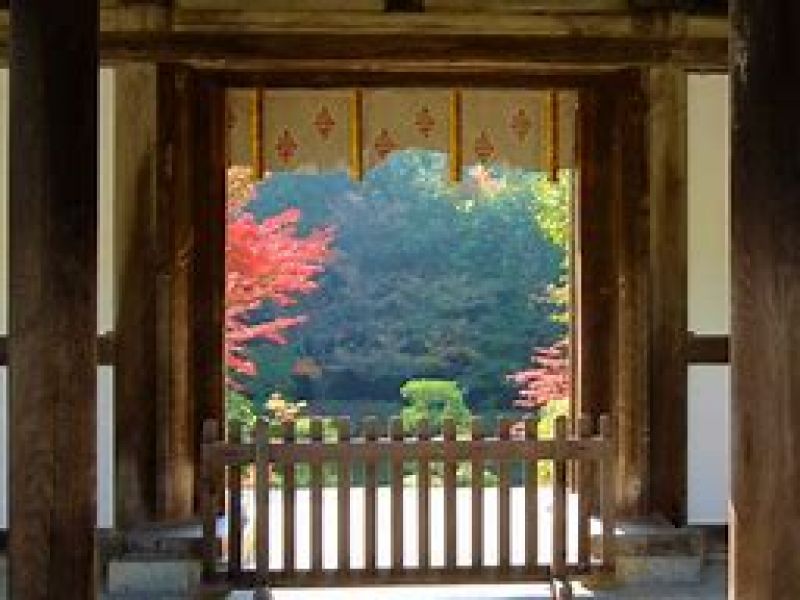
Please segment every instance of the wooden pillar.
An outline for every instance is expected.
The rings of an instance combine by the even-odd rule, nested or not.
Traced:
[[[191,295],[194,249],[192,223],[191,146],[192,142],[190,108],[193,101],[191,72],[188,68],[162,64],[158,69],[157,80],[158,111],[157,120],[157,158],[158,162],[157,195],[158,233],[157,254],[158,274],[156,298],[157,314],[157,368],[159,375],[157,386],[157,512],[159,518],[172,520],[188,518],[193,512],[195,418],[193,407],[191,354],[192,350]]]
[[[157,257],[157,225],[160,219],[155,210],[156,134],[156,66],[151,64],[123,64],[115,68],[115,141],[114,196],[116,288],[117,304],[115,330],[116,351],[115,390],[115,483],[116,525],[124,529],[156,518],[157,381],[169,375],[157,372],[156,307]]]
[[[98,99],[98,1],[52,2],[44,0],[11,0],[10,154],[10,339],[9,343],[11,471],[10,480],[10,593],[14,600],[95,598],[95,518],[96,282]]]
[[[617,313],[616,322],[616,363],[614,393],[614,424],[617,446],[616,491],[619,516],[639,516],[648,512],[648,390],[650,357],[649,346],[650,253],[649,242],[647,151],[647,103],[640,69],[630,69],[619,74],[614,85],[616,91],[614,141],[612,154],[614,163],[613,175],[614,203],[613,207],[614,251],[616,266]]]
[[[649,431],[650,447],[650,503],[653,510],[677,524],[685,523],[687,502],[687,258],[686,73],[681,67],[666,65],[652,68],[650,73],[649,152],[651,294],[650,383]]]
[[[576,323],[576,413],[594,415],[613,414],[618,460],[616,491],[620,515],[636,516],[646,511],[647,445],[646,431],[647,401],[649,262],[647,203],[647,174],[645,168],[645,110],[640,71],[626,70],[607,77],[603,83],[581,93],[580,166],[580,195],[576,217],[576,295],[578,299]]]
[[[210,418],[221,424],[225,423],[224,400],[224,367],[223,363],[224,343],[226,198],[226,184],[225,137],[226,133],[224,88],[208,81],[197,81],[194,87],[194,100],[192,104],[192,128],[194,141],[192,145],[194,255],[192,328],[193,332],[193,392],[195,400],[195,451],[200,448],[202,440],[202,422]],[[195,490],[199,483],[200,469],[195,469]]]
[[[756,2],[739,0],[733,3],[732,74],[733,91],[732,168],[732,251],[733,312],[732,335],[733,396],[732,415],[733,496],[731,520],[733,527],[731,597],[737,600],[788,600],[800,597],[800,383],[800,163],[800,121],[797,117],[800,93],[800,4],[787,0]]]

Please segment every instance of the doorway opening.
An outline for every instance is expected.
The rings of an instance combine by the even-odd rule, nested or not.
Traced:
[[[436,437],[451,420],[459,437],[470,438],[477,423],[490,434],[506,424],[523,436],[525,419],[535,419],[540,437],[552,438],[557,418],[569,415],[572,404],[573,208],[578,187],[577,154],[578,93],[568,90],[479,89],[463,90],[381,88],[377,89],[232,89],[227,91],[226,368],[226,417],[248,439],[259,419],[267,418],[273,435],[280,435],[290,421],[298,438],[308,438],[317,419],[325,437],[335,438],[340,417],[349,417],[356,433],[373,416],[386,425],[394,418],[408,434],[423,424]],[[553,475],[552,460],[537,463],[544,512]],[[472,465],[461,464],[455,476],[468,501]],[[499,464],[488,462],[481,475],[485,486],[497,484]],[[300,498],[311,477],[309,469],[298,468],[294,481]],[[524,490],[525,466],[519,463],[511,472],[512,485]],[[444,477],[443,464],[432,463],[433,486]],[[522,560],[524,539],[512,540],[513,553]],[[404,472],[411,486],[419,473],[411,463]],[[253,492],[244,495],[245,519],[255,500]],[[252,558],[252,542],[245,533],[245,559]],[[434,562],[444,560],[444,548],[433,546]],[[254,474],[244,475],[244,489],[254,486]],[[524,521],[522,497],[512,503]],[[281,473],[273,473],[275,487],[282,485]],[[443,520],[434,518],[432,528],[444,528]],[[377,477],[388,485],[388,470]],[[459,556],[469,561],[468,547]],[[356,485],[364,473],[353,473]]]

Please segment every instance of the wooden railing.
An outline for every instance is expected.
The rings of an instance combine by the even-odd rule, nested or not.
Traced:
[[[227,441],[216,439],[217,423],[205,423],[203,451],[203,489],[204,569],[206,580],[241,588],[438,583],[564,581],[575,575],[613,568],[614,562],[614,453],[609,419],[601,416],[597,430],[589,418],[581,418],[570,436],[566,418],[558,418],[552,439],[538,439],[536,422],[530,419],[515,427],[509,420],[500,421],[496,437],[484,437],[479,419],[475,419],[470,436],[457,435],[453,422],[445,419],[441,436],[431,437],[424,422],[412,436],[406,435],[398,418],[391,421],[386,436],[379,432],[376,418],[366,419],[359,437],[351,437],[347,418],[336,421],[336,436],[324,435],[322,421],[312,421],[307,439],[297,439],[294,423],[283,423],[277,432],[262,420],[257,424],[253,441],[242,442],[238,427],[231,430]],[[465,463],[472,465],[469,480],[471,503],[471,561],[467,566],[457,562],[457,468]],[[297,569],[295,534],[298,465],[309,465],[307,484],[310,508],[310,569]],[[418,565],[410,566],[404,563],[404,473],[409,463],[416,464]],[[544,565],[539,556],[539,463],[552,460],[552,558]],[[242,468],[255,467],[254,565],[242,565]],[[484,516],[487,464],[494,466],[497,490],[497,565],[486,565],[484,558]],[[444,565],[431,565],[431,490],[434,478],[442,484],[444,500]],[[323,487],[337,487],[335,506],[337,528],[335,569],[323,567]],[[512,564],[512,527],[520,528],[512,519],[511,500],[512,478],[524,487],[524,564]],[[363,567],[352,564],[350,491],[355,487],[364,487],[364,509],[357,517],[363,519]],[[270,569],[270,495],[282,497],[282,567]],[[223,561],[215,524],[225,491],[214,487],[222,469],[227,469],[227,561]],[[577,541],[577,550],[568,561],[568,464],[572,464],[572,494],[577,494]],[[388,521],[378,523],[376,506],[380,475],[388,487],[391,501]],[[379,529],[391,536],[390,565],[379,567],[376,548]],[[592,551],[590,520],[594,511],[602,521],[601,552]],[[363,476],[356,486],[352,473],[363,466]],[[324,481],[323,465],[336,476]],[[378,467],[388,461],[388,471]]]

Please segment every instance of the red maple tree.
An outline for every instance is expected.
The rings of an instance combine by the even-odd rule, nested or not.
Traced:
[[[282,308],[296,304],[298,297],[313,292],[318,286],[318,277],[332,257],[333,230],[329,228],[316,228],[306,235],[300,234],[298,227],[302,215],[298,209],[290,208],[259,222],[245,208],[254,193],[250,169],[233,166],[228,173],[227,233],[226,246],[225,353],[226,366],[235,373],[255,375],[255,365],[247,358],[246,347],[249,342],[260,339],[277,344],[285,344],[287,331],[305,321],[304,315],[281,317],[261,322],[251,321],[252,311],[269,302]]]
[[[531,409],[544,407],[553,401],[569,398],[571,383],[569,360],[569,347],[567,339],[556,342],[551,347],[537,349],[531,357],[531,368],[511,374],[508,378],[520,387],[515,403],[518,407]]]

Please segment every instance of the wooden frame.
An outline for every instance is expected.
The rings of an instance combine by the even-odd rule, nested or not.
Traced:
[[[373,87],[396,86],[452,87],[462,85],[482,87],[578,89],[583,103],[601,101],[595,114],[603,118],[581,117],[580,166],[595,174],[583,180],[580,194],[601,201],[578,202],[575,221],[575,276],[585,279],[577,306],[586,307],[582,312],[601,315],[586,329],[579,318],[573,328],[573,349],[579,336],[591,336],[592,343],[575,352],[577,382],[574,394],[583,398],[573,406],[573,415],[585,413],[597,417],[603,413],[613,413],[619,434],[618,496],[623,514],[646,514],[646,490],[636,483],[646,480],[648,471],[644,420],[647,414],[647,310],[641,303],[648,290],[647,252],[641,248],[648,241],[642,207],[647,201],[643,149],[644,139],[644,118],[630,122],[632,115],[642,115],[646,105],[642,100],[639,69],[543,69],[532,66],[508,68],[500,65],[467,68],[418,65],[408,70],[351,71],[337,62],[320,67],[311,78],[306,71],[280,69],[266,73],[212,69],[195,71],[213,88],[242,87],[279,88],[297,86],[300,81],[303,87]],[[221,407],[203,411],[197,419],[221,416]],[[622,186],[622,169],[633,169],[630,186]],[[579,265],[578,247],[593,260]],[[577,224],[581,220],[589,226],[579,230]],[[627,367],[625,357],[637,363]],[[598,186],[598,191],[587,191],[591,185]],[[608,134],[624,131],[624,136]],[[225,235],[212,233],[214,239]],[[626,128],[618,124],[631,122]],[[209,360],[205,368],[213,367]]]

